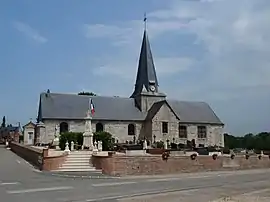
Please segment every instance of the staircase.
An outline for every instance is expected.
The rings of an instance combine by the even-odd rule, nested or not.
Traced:
[[[102,171],[101,170],[97,170],[90,162],[91,156],[92,156],[92,152],[90,151],[72,151],[67,157],[65,162],[61,165],[57,171],[58,172],[89,172],[98,174],[99,172],[101,175]]]

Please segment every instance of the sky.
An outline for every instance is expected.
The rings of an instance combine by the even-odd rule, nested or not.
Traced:
[[[55,1],[29,0],[0,0],[0,93],[0,116],[6,116],[7,123],[15,124],[19,121],[23,124],[37,117],[37,110],[40,93],[48,89],[52,92],[59,93],[77,93],[81,91],[92,91],[99,95],[119,96],[128,97],[133,91],[138,64],[138,60],[144,27],[143,20],[145,11],[147,15],[147,28],[159,82],[159,89],[166,94],[168,98],[189,101],[204,101],[208,103],[219,117],[225,124],[225,131],[234,135],[243,135],[250,132],[270,131],[270,96],[269,92],[270,80],[270,0],[147,0],[90,0],[59,0]]]

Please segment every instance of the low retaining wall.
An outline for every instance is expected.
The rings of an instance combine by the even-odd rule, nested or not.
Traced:
[[[92,161],[93,165],[98,169],[102,169],[103,173],[114,176],[137,175],[147,175],[166,174],[170,174],[186,172],[199,172],[208,171],[231,170],[251,169],[264,168],[270,168],[270,160],[268,156],[263,157],[260,159],[256,156],[249,157],[249,159],[246,159],[245,156],[236,156],[233,160],[229,157],[218,157],[214,160],[211,156],[197,156],[195,160],[193,160],[188,156],[173,156],[169,157],[167,161],[162,159],[161,155],[145,156],[115,156],[117,155],[109,157],[93,156]]]
[[[11,150],[19,156],[21,157],[30,163],[34,166],[41,170],[45,170],[48,171],[53,170],[57,170],[62,164],[65,161],[67,154],[65,154],[58,156],[49,156],[49,149],[42,149],[36,148],[29,146],[20,144],[15,142],[11,142],[10,145]]]

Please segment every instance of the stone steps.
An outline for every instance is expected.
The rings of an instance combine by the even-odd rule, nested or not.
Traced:
[[[88,174],[92,174],[90,173],[97,174],[102,174],[102,171],[101,170],[97,170],[94,168],[62,168],[60,169],[52,171],[55,172],[59,172],[57,173],[64,172],[88,172]]]
[[[66,160],[59,168],[56,172],[85,172],[96,173],[100,173],[101,175],[102,171],[101,170],[97,170],[95,167],[94,168],[90,162],[91,156],[92,156],[92,152],[86,151],[71,151],[69,155],[67,156]]]
[[[69,166],[89,166],[90,164],[90,166],[92,165],[88,162],[74,161],[76,162],[66,162],[62,164],[62,167]]]

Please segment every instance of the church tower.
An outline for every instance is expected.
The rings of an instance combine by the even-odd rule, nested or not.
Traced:
[[[141,49],[138,66],[136,82],[134,91],[130,98],[135,98],[135,103],[138,108],[143,112],[147,112],[151,107],[153,103],[166,99],[166,95],[160,92],[159,91],[158,79],[157,78],[155,67],[151,50],[150,45],[147,34],[146,25],[146,16],[144,19],[145,23],[145,27],[143,35],[143,39]]]

